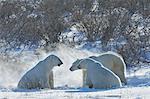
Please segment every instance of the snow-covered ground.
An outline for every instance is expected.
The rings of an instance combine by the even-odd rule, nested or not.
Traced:
[[[57,51],[53,52],[52,53],[58,56],[63,60],[64,64],[60,67],[55,67],[53,71],[54,71],[54,79],[55,89],[51,90],[52,89],[32,90],[25,90],[17,89],[16,87],[19,80],[24,73],[31,68],[40,60],[38,59],[42,59],[47,56],[49,55],[43,52],[44,51],[39,51],[40,53],[38,57],[32,54],[34,53],[30,52],[31,51],[23,53],[22,54],[19,62],[4,62],[4,60],[0,60],[0,76],[1,74],[0,81],[0,99],[52,99],[150,99],[150,67],[143,66],[142,68],[135,72],[129,72],[128,70],[127,75],[128,85],[121,88],[116,89],[102,90],[83,88],[81,88],[82,84],[82,72],[81,70],[75,71],[73,72],[69,71],[69,67],[71,66],[72,62],[76,60],[78,58],[82,58],[87,57],[93,55],[98,55],[97,53],[93,53],[86,50],[77,50],[61,45],[58,49]]]
[[[14,91],[8,92],[7,91],[3,92],[0,93],[0,98],[3,99],[149,99],[150,95],[150,87],[129,87],[125,88],[124,88],[109,90],[103,90],[85,89],[65,89],[61,90],[57,89],[53,90],[49,90],[31,91],[18,92]]]
[[[61,86],[56,88],[57,89],[49,90],[51,89],[39,90],[26,90],[12,89],[8,89],[4,88],[0,89],[0,99],[37,99],[149,99],[150,97],[150,69],[143,69],[141,70],[137,71],[141,73],[139,77],[139,75],[135,76],[132,77],[132,76],[128,78],[128,85],[123,87],[123,88],[116,89],[102,90],[93,89],[83,88],[73,88],[65,86]],[[146,70],[148,72],[142,72]]]

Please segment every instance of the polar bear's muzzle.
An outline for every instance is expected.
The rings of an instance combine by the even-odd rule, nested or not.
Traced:
[[[73,71],[73,68],[71,67],[68,69],[71,71]]]
[[[61,66],[63,63],[61,60],[59,65],[58,63],[58,66]]]

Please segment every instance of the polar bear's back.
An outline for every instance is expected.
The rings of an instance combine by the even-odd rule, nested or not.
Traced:
[[[39,85],[37,79],[39,78],[37,77],[39,76],[35,75],[36,71],[35,73],[36,69],[34,66],[32,69],[26,72],[20,80],[17,86],[19,87],[17,88],[26,88],[24,89],[28,88],[27,89],[33,88]],[[34,83],[34,84],[33,85],[33,83]]]
[[[41,68],[43,67],[39,65],[44,65],[44,63],[45,62],[41,61],[37,64],[35,65],[37,66],[35,66],[26,72],[20,80],[17,86],[18,86],[18,88],[30,89],[31,88],[40,88],[41,87],[40,84],[40,79],[44,79],[44,75],[45,77],[44,73],[45,73],[43,68]]]
[[[113,66],[113,65],[118,63],[118,65],[122,65],[123,68],[126,69],[125,63],[121,55],[117,53],[110,51],[107,52],[102,54],[97,57],[99,61],[100,60],[101,61],[103,65],[109,66],[109,65]],[[115,62],[117,63],[112,63]],[[107,61],[107,62],[106,63],[106,61]]]

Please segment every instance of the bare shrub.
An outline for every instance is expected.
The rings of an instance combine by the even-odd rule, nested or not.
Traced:
[[[2,2],[1,1],[0,14],[0,22],[2,23],[0,26],[0,36],[1,42],[5,42],[6,43],[2,45],[8,50],[21,48],[19,47],[27,48],[25,47],[32,48],[41,46],[47,46],[48,44],[55,43],[59,42],[59,37],[60,33],[64,30],[65,27],[63,23],[62,14],[62,9],[58,10],[58,8],[54,6],[58,6],[60,5],[56,5],[59,1],[48,0],[48,1],[45,0],[41,2],[22,1],[17,0],[17,1],[12,0],[12,1],[7,0]],[[40,42],[43,41],[43,43]]]

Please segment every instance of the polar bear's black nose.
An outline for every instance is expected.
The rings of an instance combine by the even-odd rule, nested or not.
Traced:
[[[72,68],[68,69],[71,71],[72,71]]]
[[[59,66],[63,64],[62,60],[59,65],[58,63],[58,67]]]

